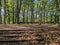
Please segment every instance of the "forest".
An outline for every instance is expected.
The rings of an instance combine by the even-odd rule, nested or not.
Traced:
[[[56,23],[60,24],[60,0],[0,0],[0,24],[34,24],[32,23],[41,24],[49,23],[52,24],[50,23],[54,24],[58,24]]]
[[[60,0],[0,0],[0,45],[60,45]]]

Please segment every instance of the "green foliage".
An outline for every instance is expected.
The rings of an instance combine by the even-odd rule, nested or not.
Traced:
[[[59,8],[60,8],[59,5],[60,5],[59,0],[55,1],[57,0],[50,0],[52,1],[44,0],[13,0],[15,1],[11,0],[1,0],[0,3],[0,12],[3,7],[4,11],[5,11],[3,16],[5,19],[2,18],[2,20],[6,20],[6,23],[10,23],[8,22],[12,23],[15,22],[16,23],[19,17],[19,21],[17,22],[20,22],[24,20],[24,22],[41,22],[42,20],[43,24],[45,22],[51,21],[50,20],[54,20],[55,21],[56,20],[54,14],[55,15],[57,15],[57,17],[56,18],[58,17],[59,19],[60,17],[60,16],[58,16],[59,14],[60,15],[59,11],[60,13]],[[55,14],[53,13],[56,12]],[[4,4],[4,2],[5,2],[5,3]],[[51,12],[52,12],[52,13],[51,14]],[[0,15],[1,16],[1,13]],[[1,18],[2,17],[0,17],[0,18]],[[13,17],[14,17],[14,18],[13,19]],[[51,18],[52,18],[53,19],[51,19]],[[59,23],[59,20],[58,21]]]

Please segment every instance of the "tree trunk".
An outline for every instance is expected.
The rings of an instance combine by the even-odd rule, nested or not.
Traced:
[[[19,0],[17,0],[17,8],[16,19],[17,24],[19,24],[19,16],[21,8],[21,4],[22,0],[20,0],[20,5],[19,7],[19,2],[18,4]]]
[[[25,22],[25,8],[23,11],[23,25]]]
[[[1,1],[3,0],[0,0],[0,24],[2,24],[2,20],[1,11],[1,5],[2,7]]]
[[[56,7],[58,12],[60,12],[60,0],[56,0],[58,1],[54,0],[56,1]],[[59,16],[57,14],[56,19],[56,23],[59,23]]]
[[[4,0],[4,24],[6,24],[6,0]]]
[[[12,6],[13,13],[13,20],[12,18],[13,21],[13,25],[15,23],[14,16],[14,0],[13,3],[13,8]]]
[[[10,24],[10,15],[9,10],[7,10],[8,12],[8,24]]]
[[[34,18],[33,9],[31,9],[31,25],[34,21]]]
[[[27,16],[26,21],[28,24],[28,8],[27,11]]]
[[[44,18],[43,21],[44,19],[43,23],[45,24],[45,4],[43,8],[44,8]]]
[[[60,10],[60,0],[56,0],[58,1],[59,8]]]
[[[42,20],[42,7],[39,14],[39,23],[41,26]]]
[[[1,23],[1,8],[0,10],[0,25]]]

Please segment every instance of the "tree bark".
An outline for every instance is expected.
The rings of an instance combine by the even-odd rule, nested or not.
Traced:
[[[17,0],[17,8],[16,19],[17,24],[19,24],[20,20],[19,22],[19,16],[21,8],[21,4],[22,0],[20,0],[20,5],[19,7],[19,2],[18,4],[19,0]]]
[[[13,2],[13,8],[12,6],[13,13],[13,17],[12,21],[13,19],[13,25],[15,22],[14,15],[15,17],[14,12],[14,0]]]
[[[4,0],[4,24],[6,24],[6,0]]]
[[[0,0],[0,24],[2,24],[2,20],[1,11],[1,5],[2,7],[1,1],[3,0]]]

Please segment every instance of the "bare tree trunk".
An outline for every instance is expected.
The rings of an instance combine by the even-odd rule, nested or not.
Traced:
[[[12,6],[13,13],[13,20],[12,18],[13,21],[13,25],[15,23],[14,16],[15,16],[14,13],[14,0],[13,3],[13,8]]]
[[[42,7],[39,15],[39,23],[41,26],[42,21]]]
[[[23,11],[23,25],[25,22],[25,8]]]
[[[16,18],[16,22],[18,25],[19,21],[19,2],[18,4],[19,0],[17,0],[17,9]]]
[[[31,3],[31,10],[30,8],[31,12],[31,24],[33,24],[34,20],[34,0],[32,0]]]
[[[58,1],[55,0],[56,3],[56,7],[58,12],[60,12],[60,0],[56,0]],[[59,15],[57,15],[56,18],[56,23],[59,23]]]
[[[29,8],[29,4],[28,4],[27,15],[26,21],[28,25],[28,19],[29,21],[28,14],[29,16],[28,12]]]
[[[1,9],[0,10],[0,24],[2,24],[2,20]]]
[[[51,17],[49,18],[51,18],[50,23],[52,23],[52,19],[53,17],[51,13]]]
[[[7,10],[8,12],[8,22],[10,25],[10,15],[9,10]]]
[[[48,21],[48,12],[46,12],[46,23],[50,23]]]
[[[35,22],[34,21],[34,18],[33,9],[31,9],[31,23]]]
[[[45,24],[45,4],[43,8],[44,8],[44,18],[43,21],[44,19],[43,23]]]
[[[4,24],[6,24],[6,0],[4,0]]]
[[[21,8],[21,4],[22,0],[20,0],[20,5],[19,7],[19,2],[18,4],[19,0],[17,0],[17,8],[16,19],[17,24],[19,24],[19,16]]]
[[[2,21],[1,10],[2,3],[1,2],[3,0],[0,0],[0,20],[0,24],[2,24]]]
[[[60,0],[56,0],[58,1],[59,8],[60,10]]]
[[[28,24],[28,9],[27,12],[27,16],[26,21]]]

